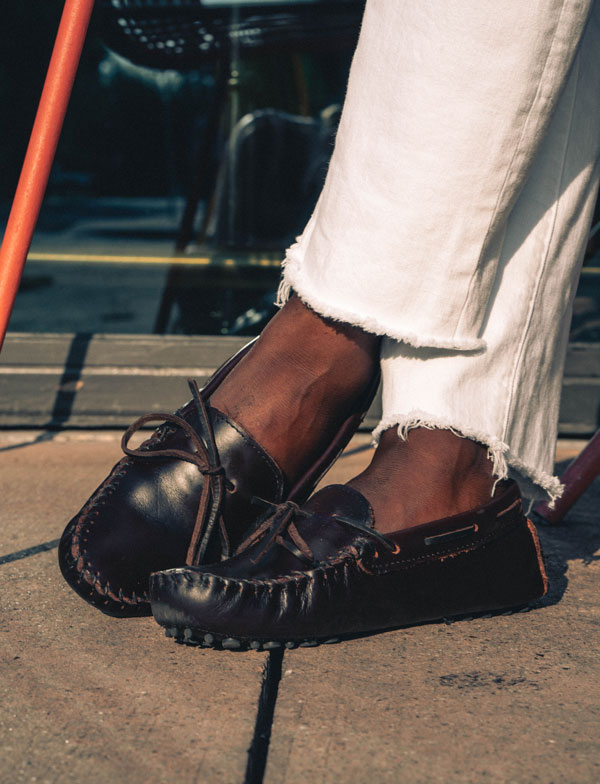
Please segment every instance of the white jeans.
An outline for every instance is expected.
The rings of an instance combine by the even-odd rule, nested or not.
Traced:
[[[382,335],[383,417],[374,434],[397,424],[401,437],[415,426],[450,428],[488,446],[497,477],[515,476],[528,498],[557,498],[562,488],[552,473],[562,375],[571,308],[597,190],[600,167],[600,0],[368,0],[335,148],[323,190],[306,229],[287,253],[279,299],[282,304],[292,288],[314,311]]]

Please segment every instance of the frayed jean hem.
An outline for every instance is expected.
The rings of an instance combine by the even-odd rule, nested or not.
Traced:
[[[564,487],[558,478],[527,464],[511,452],[510,446],[491,434],[472,429],[464,425],[450,422],[444,418],[435,416],[423,411],[412,411],[407,414],[390,415],[381,420],[373,432],[373,440],[376,445],[382,433],[393,427],[397,428],[398,435],[402,440],[406,440],[411,429],[419,428],[448,430],[460,437],[470,439],[486,447],[488,451],[488,457],[493,465],[493,475],[497,482],[509,478],[516,480],[524,497],[532,501],[542,500],[549,502],[550,508],[562,494]]]
[[[348,310],[320,297],[302,274],[301,264],[290,255],[291,248],[283,265],[283,276],[277,293],[276,306],[282,307],[293,292],[312,310],[322,317],[352,325],[372,334],[389,337],[417,348],[433,348],[474,353],[485,351],[486,345],[484,340],[477,338],[456,338],[450,339],[432,335],[417,334],[397,325],[387,324],[372,316]]]

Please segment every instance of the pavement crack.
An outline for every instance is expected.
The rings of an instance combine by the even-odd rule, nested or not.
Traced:
[[[243,784],[262,784],[266,768],[275,708],[282,671],[282,665],[284,654],[283,648],[270,651],[263,672],[262,686],[258,702],[254,732],[252,741],[248,751],[248,758],[245,776]]]

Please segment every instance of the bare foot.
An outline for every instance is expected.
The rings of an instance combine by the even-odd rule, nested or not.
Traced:
[[[363,395],[371,382],[379,361],[379,338],[349,325],[322,318],[293,296],[268,324],[247,356],[234,368],[211,398],[211,404],[240,424],[269,452],[292,481],[300,476],[322,452]]]
[[[490,501],[495,480],[492,474],[492,464],[487,455],[487,448],[471,440],[459,437],[447,430],[416,428],[410,431],[405,441],[398,436],[396,426],[383,433],[370,465],[365,471],[348,483],[369,499],[375,513],[376,529],[387,533],[467,511]]]

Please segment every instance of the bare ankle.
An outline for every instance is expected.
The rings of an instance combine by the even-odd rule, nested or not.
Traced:
[[[493,466],[485,446],[457,435],[448,430],[419,428],[410,431],[406,440],[400,439],[394,427],[383,433],[371,463],[363,473],[349,483],[366,496],[374,508],[377,528],[390,532],[470,510],[490,500],[494,486]]]
[[[244,427],[279,463],[291,479],[299,474],[327,444],[370,387],[379,362],[379,338],[350,325],[337,323],[321,317],[309,309],[296,297],[292,297],[267,326],[251,350],[231,373],[210,402]]]

